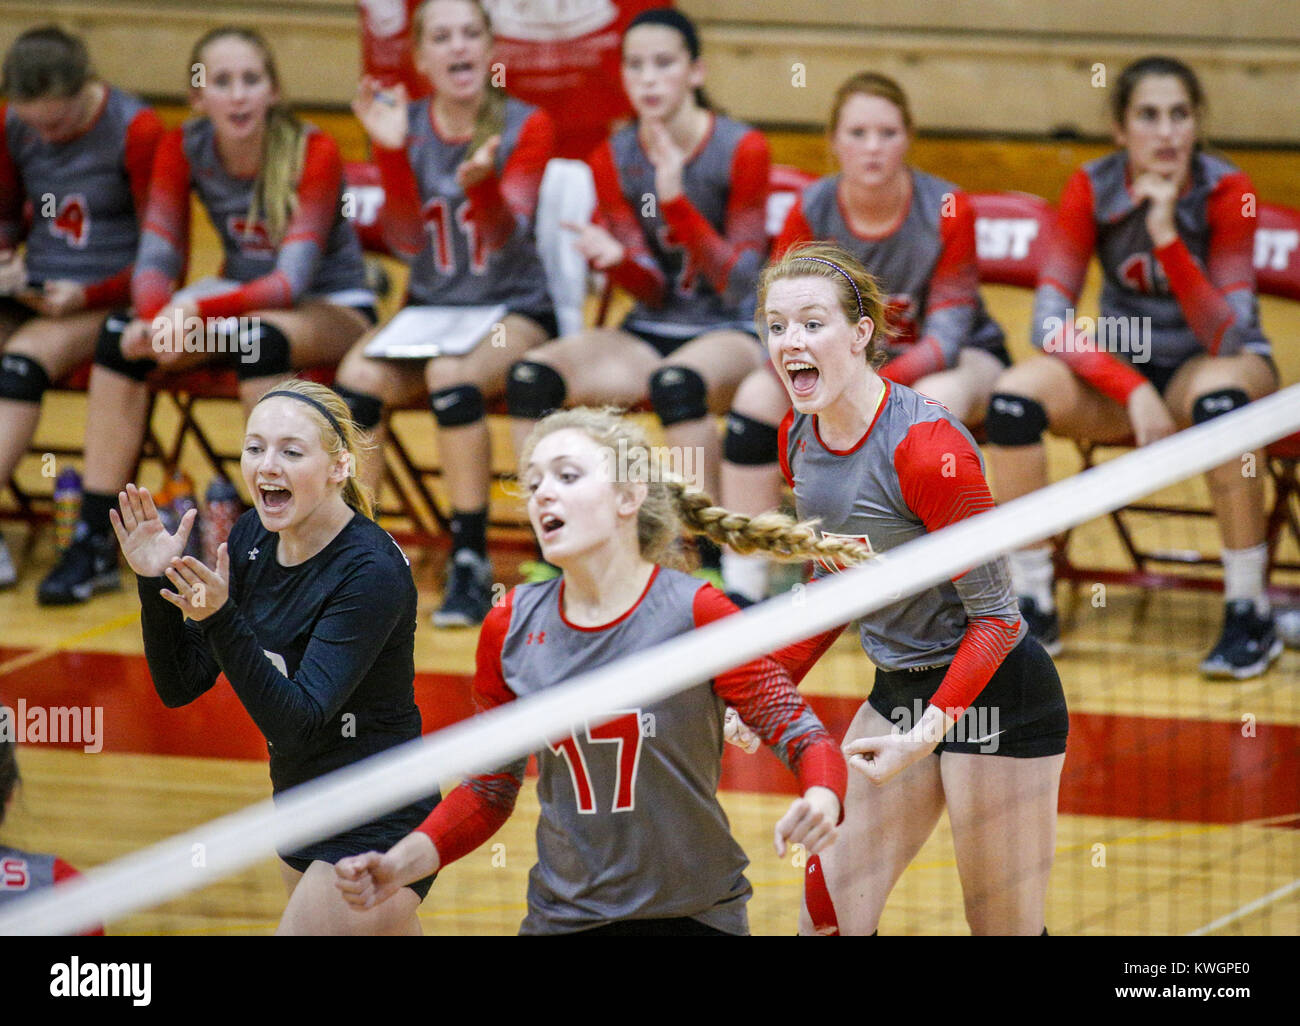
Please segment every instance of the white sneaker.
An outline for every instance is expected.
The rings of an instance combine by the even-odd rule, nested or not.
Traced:
[[[17,574],[4,538],[0,535],[0,590],[14,586],[17,581]]]

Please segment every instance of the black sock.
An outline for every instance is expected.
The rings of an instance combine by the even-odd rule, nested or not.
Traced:
[[[1049,936],[1049,934],[1047,929],[1044,925],[1044,927],[1040,936]]]
[[[696,535],[695,540],[696,549],[702,569],[721,570],[721,550],[714,542],[704,536]]]
[[[454,511],[451,520],[452,546],[453,552],[466,549],[486,558],[486,546],[487,508],[472,512]]]
[[[81,497],[80,521],[92,536],[103,537],[111,535],[112,529],[109,512],[117,507],[117,496],[113,494],[100,493],[85,491]]]

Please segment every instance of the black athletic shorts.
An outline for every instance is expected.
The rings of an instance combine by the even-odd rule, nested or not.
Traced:
[[[421,824],[441,798],[440,792],[434,794],[395,811],[381,818],[286,854],[280,852],[280,858],[292,868],[304,873],[313,861],[323,861],[332,865],[343,858],[369,851],[385,852]],[[426,896],[436,876],[431,875],[408,885],[422,901]]]
[[[648,329],[634,327],[625,322],[619,329],[646,342],[658,351],[661,357],[665,358],[687,343],[702,335],[717,331],[729,331],[733,330],[752,335],[757,343],[764,345],[757,334],[751,328],[725,324],[703,329],[696,336],[686,337],[658,333]]]
[[[532,321],[544,330],[549,340],[557,337],[559,333],[558,321],[553,310],[534,310],[508,309],[507,313],[525,317]]]
[[[1159,365],[1148,362],[1131,364],[1135,368],[1155,386],[1159,394],[1163,397],[1166,392],[1173,377],[1187,360],[1178,363],[1169,365]],[[1280,376],[1275,362],[1271,354],[1258,353],[1268,364],[1275,379],[1280,381]]]
[[[936,748],[934,753],[951,752],[1033,758],[1065,753],[1069,722],[1062,684],[1052,659],[1035,639],[1027,635],[1009,654],[976,699]],[[904,731],[912,728],[946,675],[948,665],[916,670],[877,670],[874,687],[868,700],[872,708]]]

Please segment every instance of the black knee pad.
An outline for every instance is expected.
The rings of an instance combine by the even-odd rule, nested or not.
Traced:
[[[1194,424],[1200,424],[1231,412],[1248,404],[1250,398],[1245,391],[1237,388],[1230,388],[1207,393],[1197,398],[1193,404],[1192,417]]]
[[[482,394],[478,388],[472,385],[459,385],[433,392],[430,397],[430,407],[439,426],[445,428],[462,426],[474,423],[485,416],[484,402]]]
[[[238,380],[287,375],[292,369],[289,339],[276,326],[255,317],[250,323],[242,323],[237,336],[237,353],[236,372]]]
[[[724,459],[733,464],[745,466],[762,466],[776,463],[778,459],[778,428],[733,411],[728,413],[724,449]]]
[[[40,363],[25,355],[7,353],[0,357],[0,400],[8,400],[38,404],[51,383],[48,374]]]
[[[996,393],[991,397],[985,423],[985,433],[989,443],[1004,446],[1021,446],[1039,444],[1048,425],[1047,413],[1036,400],[1022,396],[1000,393]]]
[[[543,363],[523,360],[511,366],[506,385],[506,399],[508,412],[512,417],[537,420],[562,407],[567,396],[567,387],[562,376],[552,367]]]
[[[132,360],[125,359],[121,351],[121,342],[123,334],[131,319],[125,311],[113,311],[107,318],[97,338],[94,359],[95,363],[135,381],[143,383],[156,365],[155,361],[147,358]]]
[[[651,376],[649,384],[649,395],[651,404],[664,426],[700,419],[708,415],[706,382],[698,373],[690,368],[678,366],[662,367]]]
[[[335,382],[333,389],[347,405],[351,418],[358,427],[368,431],[378,426],[382,420],[383,402],[377,397],[354,391]]]

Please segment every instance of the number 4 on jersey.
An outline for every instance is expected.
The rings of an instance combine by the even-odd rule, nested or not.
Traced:
[[[612,812],[631,811],[635,806],[635,786],[642,740],[641,710],[617,711],[613,718],[596,725],[588,724],[585,733],[589,744],[617,743],[617,778],[615,783]],[[574,737],[570,736],[549,746],[553,753],[564,758],[570,772],[579,813],[584,814],[595,814],[598,810],[590,775],[583,751]]]

